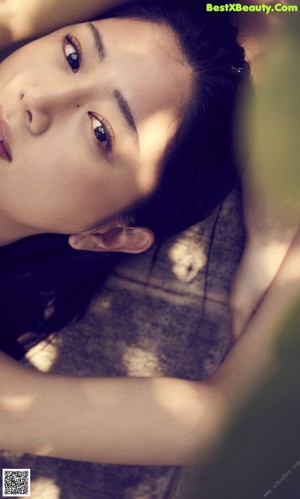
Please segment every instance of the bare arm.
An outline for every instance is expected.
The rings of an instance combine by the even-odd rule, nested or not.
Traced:
[[[293,195],[286,197],[284,189],[278,196],[278,189],[271,193],[272,179],[288,177],[284,160],[280,166],[280,175],[273,162],[272,157],[282,157],[282,151],[289,150],[292,157],[294,144],[289,141],[290,130],[280,137],[267,144],[262,136],[260,126],[261,116],[271,116],[272,103],[264,101],[263,95],[275,95],[279,102],[284,102],[284,94],[294,94],[288,84],[279,83],[281,74],[289,74],[288,70],[270,62],[276,53],[276,49],[284,40],[284,34],[288,17],[274,11],[267,16],[264,12],[252,14],[246,13],[237,13],[235,21],[239,29],[239,41],[245,50],[246,58],[250,64],[256,95],[255,102],[251,103],[252,112],[249,112],[249,104],[242,102],[240,112],[244,113],[242,129],[251,147],[250,161],[243,175],[243,189],[244,221],[247,234],[246,248],[232,284],[231,297],[231,307],[233,315],[233,334],[236,339],[242,334],[275,278],[286,256],[292,241],[300,226],[299,215],[296,204],[291,215]],[[287,114],[277,109],[277,120],[270,118],[264,124],[264,128],[269,136],[273,137],[273,123],[278,120],[285,131],[291,122],[293,113]],[[298,177],[295,172],[294,181],[290,180],[292,187]],[[257,144],[264,144],[264,150],[258,149]],[[268,171],[268,188],[266,188],[266,171]],[[254,4],[261,4],[263,0],[255,0]],[[291,170],[293,164],[287,157],[285,161],[289,161]],[[263,157],[269,157],[267,164]],[[298,157],[295,149],[293,157]],[[286,103],[285,108],[290,109]]]
[[[268,203],[265,193],[260,191],[257,180],[253,178],[252,164],[248,168],[243,177],[243,193],[244,219],[247,235],[246,246],[232,283],[230,300],[233,323],[233,335],[236,339],[244,332],[247,325],[260,304],[275,278],[288,252],[292,242],[300,227],[299,218],[296,214],[292,217],[290,212],[287,216],[285,208],[279,206],[279,201],[276,205]]]
[[[274,356],[273,345],[282,321],[292,305],[300,296],[300,230],[292,242],[277,274],[254,315],[248,324],[243,334],[238,340],[225,361],[211,379],[218,387],[229,401],[233,401],[256,383],[261,374],[271,372],[276,366],[276,360]]]
[[[197,446],[195,439],[201,420],[206,414],[208,408],[212,403],[212,390],[204,383],[197,387],[199,383],[169,378],[96,378],[60,376],[44,374],[19,364],[6,356],[2,355],[0,366],[0,408],[0,448],[48,456],[99,462],[130,464],[178,464],[186,461]]]
[[[26,0],[25,4],[18,0],[0,0],[0,51],[17,42],[29,38],[41,36],[64,26],[87,20],[105,11],[130,1],[122,0],[51,0]]]
[[[23,366],[2,354],[0,366],[0,448],[49,456],[111,463],[134,464],[183,464],[192,457],[197,448],[205,459],[206,448],[217,438],[239,397],[257,381],[258,376],[273,369],[274,365],[272,347],[278,323],[300,289],[300,235],[294,241],[276,278],[255,315],[219,370],[208,382],[197,382],[166,378],[81,378],[44,374]]]

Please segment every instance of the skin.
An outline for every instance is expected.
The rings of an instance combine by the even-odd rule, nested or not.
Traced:
[[[75,0],[64,2],[57,0],[43,0],[42,5],[40,0],[27,0],[25,9],[22,0],[0,0],[0,50],[4,49],[15,43],[28,38],[43,36],[61,27],[89,20],[95,18],[103,12],[128,2],[122,0],[84,0]]]
[[[85,249],[96,249],[95,239],[82,237],[97,234],[103,249],[116,249],[107,246],[114,237],[109,237],[103,242],[103,234],[116,227],[122,227],[116,215],[152,191],[158,183],[162,155],[178,124],[177,117],[190,92],[191,79],[173,34],[168,28],[136,20],[109,19],[94,22],[102,36],[106,54],[101,61],[98,56],[92,31],[87,23],[69,26],[23,47],[10,56],[0,66],[0,109],[10,128],[12,157],[10,164],[0,158],[0,220],[3,232],[13,240],[33,234],[50,232],[78,235],[69,240],[75,245],[80,240]],[[120,90],[129,103],[139,136],[139,146],[117,105],[113,93],[115,89]],[[146,230],[121,232],[122,237],[136,238],[137,246],[129,249],[140,251],[153,242],[153,236]],[[80,67],[70,67],[67,56],[77,54],[74,40],[62,41],[68,33],[80,42],[83,55]],[[103,125],[107,127],[100,143],[95,135],[95,129]],[[112,135],[112,150],[108,151],[108,129]]]
[[[249,182],[246,178],[244,184],[245,208],[247,231],[249,237],[245,253],[232,287],[231,300],[231,305],[233,313],[233,324],[234,334],[236,338],[240,335],[264,293],[272,281],[285,256],[297,227],[287,227],[287,223],[278,213],[270,215],[270,211],[258,192],[251,196],[252,202],[248,202]],[[84,191],[80,198],[81,203],[78,202],[78,197],[71,197],[72,204],[69,206],[71,214],[71,222],[67,228],[67,232],[76,233],[69,238],[70,244],[77,249],[136,252],[144,251],[153,243],[154,235],[145,228],[134,229],[129,231],[124,228],[124,223],[115,218],[105,225],[100,224],[88,231],[82,230],[82,227],[74,226],[74,221],[79,222],[84,214],[90,215],[83,202],[88,200],[97,213],[96,216],[102,214],[103,205],[108,208],[105,198],[97,195],[103,191],[104,182],[97,191],[98,182],[92,183],[92,189],[88,188],[88,197]],[[40,200],[34,200],[32,186],[38,185],[40,173],[46,182],[46,172],[50,178],[53,172],[51,168],[47,170],[38,168],[38,174],[31,179],[28,174],[29,169],[22,169],[23,176],[22,187],[27,185],[27,192],[20,193],[20,197],[16,195],[21,184],[15,185],[21,177],[9,176],[9,191],[3,179],[3,174],[7,177],[8,169],[4,167],[0,158],[1,191],[0,220],[0,244],[6,244],[22,237],[41,231],[44,223],[47,219],[47,209],[51,207],[48,199],[48,205],[45,201],[44,190],[36,190],[35,194],[40,193]],[[15,42],[20,41],[24,36],[38,35],[64,23],[70,23],[82,18],[92,17],[97,12],[113,6],[115,2],[95,0],[89,0],[80,6],[84,11],[83,13],[75,1],[70,4],[70,8],[55,3],[50,0],[42,4],[44,9],[40,9],[40,3],[35,0],[31,0],[26,9],[18,9],[18,0],[10,0],[1,5],[1,26],[0,49],[5,47],[5,33],[9,33]],[[267,31],[261,29],[263,20],[263,27],[269,32],[273,24],[271,16],[262,15],[260,18],[242,14],[237,21],[239,28],[239,40],[246,50],[246,56],[251,64],[253,77],[257,81],[257,72],[255,66],[256,59],[261,60],[261,53],[264,52],[265,41],[261,35]],[[48,80],[57,76],[56,63],[49,71],[50,55],[32,69],[32,62],[36,59],[37,50],[32,54],[32,47],[38,47],[41,41],[37,41],[35,45],[26,47],[21,54],[28,54],[24,67],[24,57],[22,63],[23,69],[22,74],[28,74],[27,68],[32,70],[35,76],[38,69],[46,66],[44,75],[47,75],[47,85],[49,90]],[[60,190],[64,205],[64,214],[68,201],[65,196],[66,192],[72,193],[72,184],[76,182],[77,178],[74,174],[74,166],[78,163],[76,154],[76,161],[72,161],[72,169],[67,170],[73,174],[70,181],[64,176],[68,188]],[[8,58],[0,68],[0,112],[2,97],[8,93],[2,93],[1,81],[5,78],[9,83],[9,96],[12,92],[11,85],[11,73],[4,74],[2,68],[6,67],[11,58]],[[46,227],[46,231],[60,232],[62,227],[60,222],[65,221],[56,213],[51,213],[51,227]],[[57,178],[61,179],[64,172],[60,167],[57,177],[53,177],[55,196],[51,196],[51,201],[56,202],[59,192],[55,188]],[[180,65],[174,65],[175,57],[172,61],[169,56],[167,65],[158,75],[166,74],[165,68],[177,70]],[[172,38],[169,45],[164,42],[165,56],[170,55],[175,46]],[[83,72],[74,74],[66,71],[65,77],[77,76],[73,80],[78,86],[78,76],[83,81]],[[75,194],[79,186],[83,189],[82,178],[86,178],[87,172],[86,168],[74,190]],[[148,50],[147,57],[141,58],[140,67],[147,68],[147,62],[150,62]],[[23,224],[19,219],[20,215],[28,215],[28,210],[31,205],[33,211]],[[126,192],[122,183],[123,192],[129,197],[128,182],[133,178],[126,175]],[[105,188],[105,194],[109,194],[113,205],[111,189],[111,175],[108,179],[109,189]],[[74,139],[70,138],[71,146],[68,150],[68,158],[70,158],[70,151],[75,152]],[[41,223],[32,227],[30,223],[37,217],[40,213]],[[126,34],[126,41],[130,42],[133,32],[130,28]],[[181,65],[181,80],[183,81],[186,76],[185,68]],[[159,138],[151,141],[151,155],[153,151],[153,144],[157,144],[161,137],[159,133]],[[20,199],[26,199],[26,210],[19,205]],[[44,157],[43,153],[36,151],[37,158],[40,165],[40,157]],[[24,26],[30,27],[30,31],[25,35],[22,30]],[[53,144],[51,144],[49,157],[54,159],[53,150]],[[56,45],[61,43],[61,34],[59,40],[52,44],[57,53]],[[130,47],[122,42],[122,55],[126,47],[129,51]],[[17,218],[10,213],[12,206],[17,213]],[[92,191],[96,192],[97,202],[90,195]],[[49,47],[43,49],[43,54],[49,54]],[[14,73],[19,72],[20,67],[15,64]],[[184,102],[184,92],[177,97]],[[154,75],[154,64],[151,60],[152,77]],[[126,94],[128,85],[120,89]],[[57,97],[59,97],[57,86],[52,85],[56,92]],[[185,86],[177,85],[177,93]],[[169,87],[173,89],[172,83],[174,79],[170,78]],[[142,106],[147,96],[147,92],[144,92]],[[117,172],[118,180],[120,176],[119,168],[112,171]],[[105,74],[107,75],[107,66],[109,59],[105,63]],[[9,207],[3,205],[6,196]],[[56,203],[57,210],[61,209],[61,203]],[[53,214],[59,223],[54,225]],[[154,94],[148,92],[153,102]],[[118,196],[118,203],[122,201],[123,197]],[[35,135],[35,139],[43,138],[44,133],[40,137]],[[151,34],[156,34],[158,27],[155,25],[155,31]],[[151,55],[154,44],[151,40]],[[39,204],[39,210],[35,209],[35,204]],[[151,82],[151,74],[146,81]],[[59,140],[63,138],[63,134],[59,134]],[[41,203],[46,213],[41,211]],[[155,41],[155,45],[160,40],[156,37]],[[100,112],[103,114],[102,101]],[[101,84],[103,77],[103,72],[101,71]],[[125,149],[125,140],[121,144]],[[120,63],[117,70],[122,70]],[[259,222],[259,229],[254,229]],[[65,36],[67,31],[61,30]],[[25,144],[29,144],[28,136]],[[64,157],[64,165],[68,163]],[[109,169],[104,172],[111,174]],[[253,39],[256,43],[253,49]],[[143,79],[143,89],[145,84],[145,79]],[[41,142],[35,140],[35,145]],[[78,166],[78,176],[81,170]],[[132,180],[137,183],[137,177]],[[19,201],[14,206],[10,204]],[[274,241],[274,227],[276,232]],[[7,97],[4,102],[9,102]],[[142,49],[140,42],[138,47]],[[135,79],[137,74],[135,67]],[[42,94],[45,95],[45,87]],[[8,110],[4,109],[5,115]]]
[[[31,452],[44,455],[104,462],[134,464],[184,464],[193,454],[197,446],[205,463],[206,446],[215,441],[239,399],[256,381],[260,374],[272,372],[274,365],[272,350],[278,324],[290,303],[298,295],[300,279],[300,240],[298,236],[291,242],[280,269],[263,297],[254,316],[247,322],[242,335],[216,374],[208,382],[181,380],[166,378],[94,378],[59,376],[41,373],[23,366],[1,353],[0,360],[0,425],[2,429],[0,447],[19,452]],[[63,420],[61,414],[67,415]]]
[[[4,354],[0,354],[0,448],[16,452],[27,452],[45,456],[120,464],[159,465],[182,465],[195,458],[205,464],[210,464],[211,454],[207,452],[210,446],[216,444],[239,405],[242,396],[244,400],[262,378],[273,373],[277,363],[273,348],[277,338],[278,328],[291,304],[299,296],[300,282],[300,232],[291,245],[281,268],[265,296],[255,316],[247,325],[244,333],[237,342],[216,373],[206,381],[194,381],[163,377],[144,377],[112,378],[62,376],[39,372],[12,360]]]

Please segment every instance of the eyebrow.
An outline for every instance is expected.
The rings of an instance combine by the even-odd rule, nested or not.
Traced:
[[[101,62],[105,57],[106,57],[107,53],[104,45],[102,36],[99,31],[93,23],[89,22],[88,26],[90,29],[93,36],[96,49],[98,56]]]
[[[131,110],[129,104],[127,100],[120,90],[116,89],[113,91],[113,95],[116,101],[120,111],[130,131],[134,141],[139,148],[139,136],[136,124]],[[95,46],[98,56],[99,60],[102,61],[106,58],[107,52],[103,40],[101,33],[98,29],[93,23],[89,22],[88,26],[90,29],[94,39]]]
[[[130,130],[134,140],[137,146],[139,146],[139,136],[135,122],[128,102],[126,99],[118,89],[113,90],[113,94],[117,102],[117,103],[122,115],[126,122]]]

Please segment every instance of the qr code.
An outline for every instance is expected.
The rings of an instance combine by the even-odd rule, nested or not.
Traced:
[[[3,469],[2,477],[3,483],[2,497],[10,497],[14,496],[25,497],[30,497],[30,469]]]

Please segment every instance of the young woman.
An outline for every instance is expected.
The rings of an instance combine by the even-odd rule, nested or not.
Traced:
[[[71,234],[67,240],[72,248],[82,250],[139,252],[148,248],[156,237],[170,235],[207,216],[229,191],[237,178],[232,145],[232,117],[242,75],[249,72],[242,53],[227,25],[220,19],[196,16],[194,4],[191,9],[154,7],[143,9],[133,7],[109,14],[108,19],[65,28],[20,49],[5,60],[0,68],[1,140],[1,220],[3,245],[31,235],[46,233]],[[226,419],[231,400],[251,379],[251,363],[255,357],[259,368],[272,336],[271,329],[262,342],[260,332],[265,326],[264,315],[258,324],[248,326],[253,336],[245,335],[225,362],[216,379],[208,382],[194,382],[164,378],[144,379],[135,378],[113,379],[63,377],[39,373],[18,364],[3,354],[1,360],[0,418],[3,431],[0,448],[67,458],[115,463],[179,464],[190,458],[199,445],[197,432],[202,450],[214,439]],[[65,253],[55,250],[60,268],[66,263]],[[39,274],[48,258],[47,253],[38,264]],[[25,270],[36,265],[28,255]],[[51,260],[55,251],[48,243]],[[29,278],[35,283],[32,269]],[[22,377],[22,394],[18,387]]]
[[[2,62],[0,72],[0,112],[10,157],[1,159],[0,205],[1,243],[6,245],[27,236],[54,233],[72,235],[68,237],[49,236],[22,242],[2,251],[3,272],[1,282],[3,287],[2,314],[3,348],[10,353],[14,353],[13,336],[27,330],[38,329],[46,332],[57,329],[84,307],[92,290],[99,285],[98,268],[106,274],[117,257],[88,254],[72,250],[138,253],[150,247],[155,238],[159,240],[182,230],[209,215],[237,182],[237,171],[232,138],[232,119],[242,80],[250,74],[242,50],[235,41],[235,33],[222,18],[207,17],[201,7],[193,4],[182,7],[171,1],[171,6],[131,4],[108,14],[106,19],[63,29],[23,47]],[[48,300],[55,303],[55,312],[46,322],[41,319]],[[17,295],[25,313],[11,312],[11,296]],[[17,326],[12,318],[20,315],[21,319]],[[137,48],[136,39],[142,40]]]

